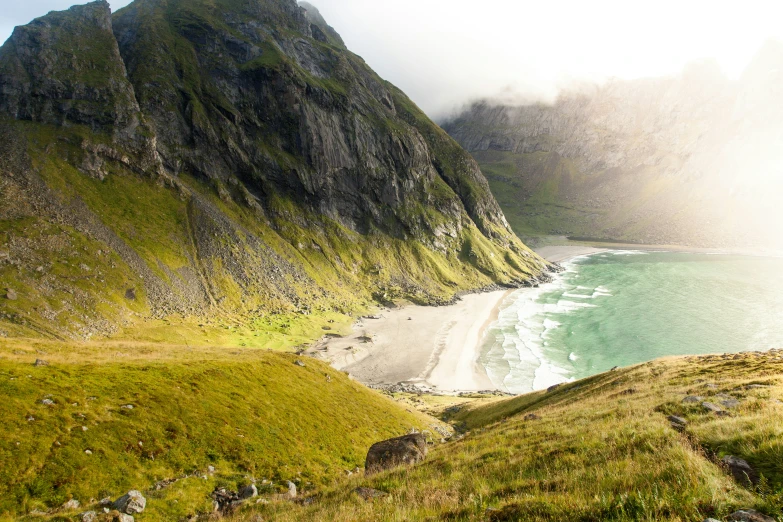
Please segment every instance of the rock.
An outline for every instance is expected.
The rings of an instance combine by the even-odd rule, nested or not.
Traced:
[[[634,388],[631,388],[624,390],[619,394],[624,396],[631,395],[637,393],[637,390]]]
[[[728,399],[721,402],[721,405],[727,408],[734,408],[740,405],[741,404],[739,400],[735,399],[731,398],[733,399]]]
[[[129,300],[133,300],[135,301],[137,299],[136,294],[136,292],[134,288],[130,288],[126,290],[125,295],[125,299]]]
[[[112,505],[113,503],[110,497],[105,497],[98,502],[99,507],[107,507]]]
[[[305,367],[306,365],[301,360],[297,360],[293,363],[296,365],[301,367]]]
[[[79,522],[96,522],[97,520],[97,513],[94,511],[88,511],[79,514],[78,517]]]
[[[71,510],[78,509],[81,505],[79,501],[75,499],[71,499],[63,504],[60,509],[67,510]]]
[[[37,367],[49,366],[49,364],[47,361],[40,359],[36,359],[35,363],[34,361],[34,366]]]
[[[534,413],[530,413],[526,415],[525,415],[523,419],[526,421],[540,420],[542,417]]]
[[[730,455],[723,456],[722,462],[728,469],[737,482],[746,485],[756,484],[759,479],[758,473],[743,459]]]
[[[55,405],[55,403],[52,399],[48,398],[45,398],[41,400],[41,403],[42,405],[51,406]]]
[[[427,447],[425,435],[417,433],[390,439],[373,444],[369,450],[366,458],[365,467],[365,473],[370,474],[397,466],[403,464],[410,465],[421,461],[427,456]]]
[[[18,299],[18,295],[16,291],[12,289],[8,288],[10,289],[6,289],[6,299],[11,300],[16,300]]]
[[[770,517],[752,509],[744,509],[735,512],[728,516],[728,520],[736,522],[776,522],[774,518]]]
[[[258,496],[258,492],[257,488],[255,484],[251,484],[240,489],[238,494],[241,499],[247,499],[252,498]]]
[[[215,467],[210,465],[210,466],[207,467],[207,472],[211,474],[215,472]]]
[[[123,513],[116,513],[111,517],[112,522],[134,522],[134,517],[130,515]]]
[[[122,513],[130,515],[137,514],[143,512],[146,506],[146,499],[138,490],[132,490],[121,497],[114,502],[113,507]]]
[[[557,389],[562,385],[560,384],[556,384],[547,388],[547,392],[551,392]]]
[[[713,518],[708,518],[703,521],[704,522],[722,522]]]
[[[121,409],[132,410],[134,409],[134,405],[130,404],[126,404],[121,406]]]
[[[388,495],[389,494],[375,489],[364,487],[359,487],[354,490],[363,500],[367,501],[371,501],[376,498],[380,498]]]
[[[699,396],[695,396],[691,395],[686,397],[681,401],[684,403],[699,403],[703,401],[703,397]]]
[[[297,494],[297,490],[296,486],[293,482],[289,481],[287,483],[288,488],[288,492],[286,494],[287,497],[291,499],[296,498]]]
[[[681,417],[673,415],[669,415],[667,418],[675,429],[682,429],[686,427],[688,423],[687,420]]]
[[[93,452],[91,450],[87,449],[83,452],[88,456],[93,454]]]
[[[746,388],[744,389],[748,390],[765,389],[769,387],[766,385],[755,384],[751,384],[744,387]]]
[[[709,402],[702,402],[702,406],[709,411],[718,414],[723,413],[723,410],[717,405],[713,403]]]

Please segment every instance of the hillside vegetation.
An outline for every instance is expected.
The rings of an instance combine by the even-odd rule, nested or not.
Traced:
[[[566,521],[644,520],[699,521],[712,517],[722,520],[739,509],[751,508],[781,519],[783,490],[783,351],[764,353],[665,359],[617,370],[541,392],[449,411],[448,419],[467,432],[465,437],[435,448],[425,462],[409,469],[403,468],[370,477],[359,477],[315,497],[308,507],[272,503],[260,511],[263,519],[280,521],[321,520]],[[753,485],[736,480],[721,461],[727,454],[746,460],[759,475]],[[357,487],[370,487],[388,494],[368,503],[354,492]],[[683,418],[688,424],[680,429],[667,418],[670,414]],[[714,414],[701,404],[710,401],[726,413]],[[249,511],[236,520],[251,520]],[[694,402],[682,401],[689,396],[701,397]]]
[[[35,519],[73,520],[73,515],[88,508],[101,511],[95,504],[105,497],[117,498],[131,489],[143,490],[149,505],[137,520],[171,521],[212,512],[211,492],[218,486],[233,489],[256,482],[260,492],[270,495],[285,490],[286,481],[293,481],[304,494],[331,485],[347,471],[363,465],[367,448],[379,440],[404,434],[413,428],[432,431],[440,421],[401,406],[318,361],[306,358],[299,367],[297,356],[255,349],[197,349],[182,345],[120,343],[104,345],[14,341],[0,343],[0,417],[5,425],[0,436],[0,520],[20,520],[27,514]],[[81,502],[83,509],[62,511],[58,508],[73,498]],[[49,364],[34,366],[36,360]]]

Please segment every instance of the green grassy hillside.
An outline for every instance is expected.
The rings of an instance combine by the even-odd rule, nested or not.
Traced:
[[[260,512],[264,520],[322,520],[565,521],[643,520],[698,521],[711,517],[722,519],[739,508],[752,508],[780,518],[783,484],[783,352],[664,359],[618,370],[562,386],[551,392],[539,392],[462,409],[449,419],[468,431],[464,438],[435,448],[425,462],[410,469],[397,469],[369,478],[359,477],[316,497],[309,507],[272,503]],[[757,486],[747,487],[735,481],[719,461],[728,454],[745,459],[762,477]],[[698,403],[682,402],[690,394],[719,405],[730,397],[739,401],[724,417],[711,413]],[[367,503],[353,491],[359,486],[375,488],[388,495]],[[668,415],[682,416],[688,423],[683,431],[672,428]],[[249,520],[249,512],[236,520]]]
[[[37,511],[49,518],[70,517],[106,496],[116,498],[131,489],[140,489],[148,498],[148,508],[137,520],[171,521],[213,511],[209,494],[217,485],[234,489],[255,479],[263,493],[272,494],[290,479],[305,493],[332,485],[345,471],[363,465],[366,451],[373,442],[408,432],[413,427],[432,430],[435,419],[403,407],[317,361],[306,358],[302,367],[295,364],[296,356],[254,349],[197,349],[187,346],[135,343],[73,345],[54,342],[0,341],[0,417],[5,425],[0,435],[0,520],[18,520]],[[60,513],[56,509],[71,498],[79,500],[84,508]],[[157,491],[154,485],[160,481],[183,478]],[[45,359],[49,366],[33,366],[36,359]],[[262,489],[262,480],[274,483]]]

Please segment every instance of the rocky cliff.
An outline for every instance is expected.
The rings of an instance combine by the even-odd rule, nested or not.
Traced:
[[[403,297],[430,304],[450,299],[456,292],[493,285],[522,285],[547,267],[513,235],[476,162],[401,92],[377,76],[359,56],[353,55],[314,7],[287,0],[138,0],[113,15],[104,0],[49,14],[17,29],[0,50],[0,221],[0,284],[14,299],[4,299],[0,327],[3,334],[95,335],[147,316],[200,316],[228,313],[250,318],[272,313],[348,312],[373,300]]]
[[[478,101],[443,127],[476,157],[487,174],[511,223],[521,235],[562,234],[656,243],[674,243],[703,246],[735,246],[756,247],[773,243],[780,249],[780,182],[783,162],[778,145],[783,139],[780,110],[783,105],[780,78],[783,62],[783,45],[771,42],[765,46],[740,80],[731,82],[710,62],[693,64],[677,76],[629,81],[613,80],[601,86],[590,86],[563,92],[555,103],[514,106]]]

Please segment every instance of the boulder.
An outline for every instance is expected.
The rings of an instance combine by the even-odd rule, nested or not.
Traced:
[[[78,521],[81,522],[96,522],[97,520],[97,513],[94,511],[88,511],[86,512],[80,513],[78,516]]]
[[[293,363],[296,365],[301,367],[305,367],[305,365],[301,360],[297,360]]]
[[[690,395],[685,397],[682,402],[685,403],[698,403],[703,401],[703,397]]]
[[[47,361],[40,359],[36,359],[35,363],[34,361],[34,366],[37,367],[49,366],[49,364]]]
[[[18,299],[18,295],[16,291],[10,288],[6,290],[6,298],[9,300],[16,300]]]
[[[146,506],[146,499],[138,490],[132,490],[121,497],[114,502],[113,507],[122,513],[130,515],[137,514],[143,512]]]
[[[759,479],[758,473],[743,459],[730,455],[723,456],[722,462],[728,469],[736,480],[740,483],[746,485],[756,484]]]
[[[391,468],[401,464],[413,464],[421,461],[426,457],[427,451],[427,445],[425,435],[417,433],[390,439],[373,444],[369,450],[366,458],[365,467],[365,473],[369,474]]]
[[[726,408],[734,408],[740,405],[740,401],[732,398],[733,399],[728,399],[721,402],[721,405]]]
[[[770,517],[752,509],[743,509],[735,512],[728,516],[728,520],[738,522],[776,522],[774,518]]]

